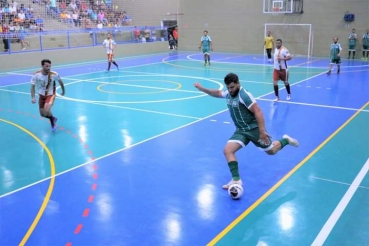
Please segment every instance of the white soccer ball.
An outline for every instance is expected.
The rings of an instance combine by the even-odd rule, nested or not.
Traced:
[[[242,186],[239,184],[234,184],[230,185],[228,189],[228,193],[232,199],[236,200],[241,198],[241,195],[242,197],[244,191]]]

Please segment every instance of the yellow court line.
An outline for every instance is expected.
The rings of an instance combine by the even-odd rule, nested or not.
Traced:
[[[49,201],[52,193],[55,181],[55,163],[52,155],[50,151],[46,145],[36,136],[33,133],[19,125],[9,121],[0,118],[0,121],[7,123],[14,126],[18,128],[29,135],[37,141],[47,153],[50,163],[51,173],[51,177],[49,186],[46,194],[42,204],[34,220],[26,233],[21,241],[19,245],[24,246],[27,241],[31,235],[38,223],[41,217],[44,212]]]
[[[243,219],[249,214],[261,203],[272,193],[280,186],[291,176],[302,166],[315,154],[346,126],[348,124],[365,108],[369,105],[369,101],[363,106],[353,115],[334,132],[324,141],[307,156],[297,165],[288,173],[281,179],[272,187],[246,210],[238,217],[232,222],[212,240],[206,246],[213,246],[218,242]]]

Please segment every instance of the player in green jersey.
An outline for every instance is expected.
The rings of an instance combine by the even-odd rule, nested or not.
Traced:
[[[362,60],[368,60],[369,56],[369,29],[367,29],[365,34],[363,36],[362,41],[363,49],[362,53],[363,55]],[[366,57],[365,55],[366,52]]]
[[[299,144],[297,140],[287,135],[283,135],[283,138],[278,141],[272,141],[266,130],[264,118],[263,114],[256,101],[251,93],[242,88],[237,75],[230,72],[224,79],[227,89],[226,91],[204,88],[200,83],[195,83],[194,86],[199,90],[211,96],[219,98],[225,98],[232,119],[236,127],[236,130],[233,135],[228,141],[224,149],[224,154],[231,172],[232,178],[230,182],[222,187],[227,190],[229,186],[235,183],[242,185],[242,181],[240,177],[237,158],[235,154],[238,150],[247,145],[250,141],[255,145],[270,155],[274,155],[288,144],[297,148]]]
[[[201,38],[201,42],[199,48],[201,51],[201,47],[204,55],[204,62],[205,60],[204,66],[209,65],[210,65],[210,51],[212,51],[213,50],[212,45],[212,39],[208,35],[208,31],[206,30],[202,33],[204,34]]]
[[[351,53],[352,50],[353,58],[354,59],[355,59],[356,47],[357,36],[356,31],[355,29],[352,29],[352,34],[351,32],[348,38],[349,41],[348,46],[348,59],[350,59]]]
[[[338,43],[338,39],[336,36],[334,39],[333,37],[333,42],[330,47],[330,64],[329,69],[327,73],[329,76],[331,73],[331,69],[332,71],[333,64],[337,64],[337,69],[338,67],[337,74],[341,73],[340,72],[340,65],[341,61],[340,57],[342,49],[341,45]]]

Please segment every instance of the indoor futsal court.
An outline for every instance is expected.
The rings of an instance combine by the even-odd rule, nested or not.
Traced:
[[[328,58],[293,58],[290,62],[291,101],[286,101],[286,91],[281,81],[279,85],[281,101],[273,103],[272,65],[268,63],[263,55],[212,53],[212,65],[204,67],[202,53],[177,51],[153,55],[135,56],[117,59],[121,71],[116,71],[114,66],[107,74],[105,60],[65,65],[52,64],[52,69],[60,74],[65,84],[66,93],[64,97],[58,95],[52,110],[58,119],[56,132],[52,132],[49,121],[39,116],[37,104],[31,104],[30,80],[35,69],[13,71],[0,74],[1,175],[0,180],[0,245],[153,245],[174,246],[217,245],[338,245],[369,245],[368,217],[369,213],[369,161],[368,157],[369,135],[369,64],[363,61],[343,59],[340,75],[335,67],[330,76],[326,74],[329,63]],[[268,132],[274,140],[286,133],[300,141],[299,148],[287,146],[275,156],[268,156],[252,144],[238,151],[238,158],[244,193],[240,200],[232,200],[222,185],[227,183],[231,177],[223,152],[224,145],[235,130],[224,99],[213,98],[197,90],[193,85],[196,81],[209,88],[226,90],[222,78],[231,71],[239,76],[242,86],[254,95],[263,112]]]

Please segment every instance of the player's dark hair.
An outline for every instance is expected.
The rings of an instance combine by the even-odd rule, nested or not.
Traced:
[[[43,59],[41,62],[42,67],[45,63],[47,63],[51,64],[51,61],[48,59]]]
[[[239,83],[239,79],[237,75],[233,73],[230,73],[226,75],[224,79],[224,83],[227,85],[228,85],[233,82],[237,84]]]
[[[206,30],[202,31],[208,33],[208,31]]]
[[[281,39],[277,39],[276,41],[280,41],[282,44],[282,40]]]

